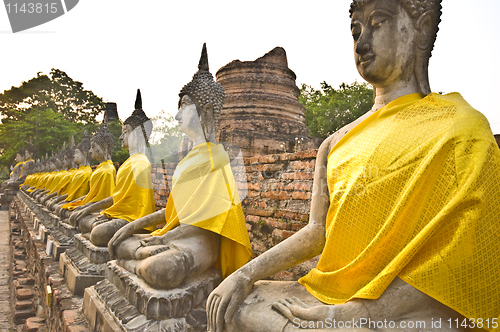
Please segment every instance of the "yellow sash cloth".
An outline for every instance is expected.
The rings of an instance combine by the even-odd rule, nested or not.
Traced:
[[[104,199],[111,196],[115,187],[116,170],[111,160],[106,160],[99,165],[92,173],[90,180],[90,189],[88,193],[84,199],[71,203],[63,204],[63,208],[70,210],[74,210],[78,206],[84,205],[91,202],[96,202]]]
[[[68,170],[63,178],[60,183],[59,189],[57,194],[58,196],[67,194],[70,188],[71,182],[74,175],[77,171],[76,169],[72,168]]]
[[[469,318],[491,319],[489,329],[492,330],[492,319],[500,321],[500,240],[500,152],[485,117],[474,109],[457,93],[444,96],[431,94],[424,98],[417,94],[404,96],[390,103],[357,126],[337,143],[329,154],[327,171],[330,196],[330,206],[327,217],[326,244],[317,268],[299,280],[317,299],[330,304],[340,304],[354,298],[378,299],[394,278],[399,277],[411,285]]]
[[[116,186],[112,194],[113,200],[113,205],[107,209],[102,211],[101,214],[105,214],[108,218],[115,219],[124,219],[130,222],[155,212],[155,206],[154,193],[152,188],[151,173],[151,165],[147,157],[143,154],[135,153],[126,160],[120,167],[116,176]]]
[[[42,177],[46,176],[45,175],[45,173],[36,173],[30,182],[29,185],[31,186],[35,186],[35,189],[28,189],[27,192],[31,192],[37,189],[38,189],[38,187],[41,182]]]
[[[45,179],[43,184],[41,187],[42,189],[47,190],[51,190],[54,178],[55,178],[57,172],[55,171],[48,173],[48,175]]]
[[[211,143],[204,143],[197,146],[184,157],[178,165],[174,173],[172,183],[172,190],[168,200],[165,213],[167,225],[151,234],[155,236],[163,235],[181,223],[199,227],[221,235],[221,241],[219,257],[216,267],[220,269],[224,278],[248,262],[252,254],[252,250],[236,185],[229,163],[229,157],[222,145],[215,145]]]
[[[13,175],[17,168],[21,168],[20,178],[22,175],[22,169],[24,165],[24,162],[18,162],[14,167],[13,169],[9,175],[11,178],[12,179],[13,179]]]
[[[89,190],[89,181],[92,170],[90,166],[86,165],[81,165],[78,169],[74,175],[71,182],[70,187],[68,191],[68,197],[64,200],[69,202],[83,196],[87,194]]]
[[[51,188],[48,194],[57,193],[59,189],[62,184],[62,181],[66,174],[67,174],[67,170],[59,170],[61,171],[57,172],[54,178],[53,183],[51,186]]]
[[[24,168],[26,164],[27,163],[31,161],[31,162],[35,162],[34,161],[33,159],[29,159],[25,161],[22,164],[21,168],[21,172],[20,176],[21,178],[24,174]]]

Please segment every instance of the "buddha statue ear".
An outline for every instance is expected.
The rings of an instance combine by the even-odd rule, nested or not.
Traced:
[[[420,16],[416,22],[416,44],[415,75],[422,94],[427,95],[431,93],[428,75],[429,58],[430,58],[433,45],[435,38],[434,39],[435,30],[435,13],[432,11],[427,11]]]
[[[209,102],[202,107],[202,110],[200,118],[201,126],[203,130],[206,142],[210,142],[215,143],[215,124],[214,111],[214,107],[212,102]]]

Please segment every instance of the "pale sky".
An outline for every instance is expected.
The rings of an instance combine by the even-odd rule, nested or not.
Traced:
[[[283,47],[287,52],[289,67],[297,74],[297,85],[304,83],[317,87],[323,80],[336,87],[343,82],[363,81],[355,69],[350,31],[349,7],[351,0],[286,1],[278,0],[231,1],[221,0],[204,1],[200,0],[184,1],[160,0],[137,1],[121,0],[81,0],[73,10],[55,20],[15,35],[11,32],[6,11],[0,7],[0,37],[2,48],[0,82],[0,92],[33,78],[39,71],[48,74],[51,68],[58,68],[105,100],[117,103],[120,117],[123,121],[133,111],[136,89],[141,88],[144,110],[151,118],[163,110],[175,115],[180,90],[196,71],[203,41],[207,43],[210,67],[213,76],[220,67],[236,59],[244,61],[254,60],[277,46]],[[443,14],[438,37],[430,64],[430,82],[432,91],[460,92],[471,105],[486,115],[495,134],[500,134],[500,105],[494,99],[499,90],[500,67],[492,60],[500,58],[500,27],[497,22],[500,11],[500,0],[443,0]]]

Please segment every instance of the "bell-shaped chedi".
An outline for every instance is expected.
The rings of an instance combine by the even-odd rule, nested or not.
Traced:
[[[254,61],[243,61],[235,60],[219,69],[216,74],[216,80],[225,88],[226,98],[219,122],[216,135],[218,142],[230,142],[239,145],[245,157],[276,153],[289,152],[319,147],[320,140],[311,138],[305,125],[304,116],[305,108],[299,103],[298,99],[300,92],[295,82],[296,76],[294,72],[289,69],[285,49],[278,47]]]

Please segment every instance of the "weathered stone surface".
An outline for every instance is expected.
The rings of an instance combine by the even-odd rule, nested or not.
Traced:
[[[249,157],[289,151],[315,148],[319,147],[320,140],[310,138],[304,120],[304,107],[298,102],[299,90],[295,83],[296,75],[288,66],[285,50],[281,47],[277,47],[256,61],[243,61],[235,60],[221,68],[216,73],[217,81],[225,88],[226,98],[216,135],[219,142],[228,142],[237,144],[241,149],[244,157]]]

